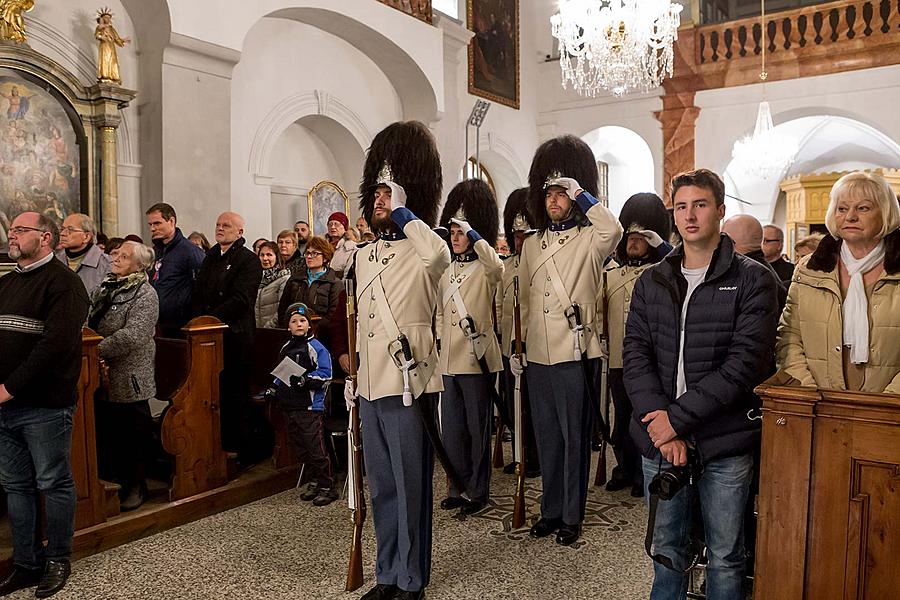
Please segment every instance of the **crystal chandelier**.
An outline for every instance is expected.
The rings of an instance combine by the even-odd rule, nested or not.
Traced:
[[[732,156],[746,172],[767,179],[781,174],[793,163],[799,150],[796,140],[775,130],[769,104],[766,99],[765,84],[768,75],[766,71],[766,41],[762,40],[760,44],[762,48],[761,55],[761,71],[759,76],[763,86],[763,99],[760,104],[753,134],[737,140],[733,147]],[[765,0],[761,0],[761,31],[765,31]]]
[[[630,91],[645,92],[658,87],[666,76],[672,76],[674,57],[673,46],[678,34],[682,5],[666,0],[560,0],[558,13],[551,17],[552,35],[559,40],[560,61],[564,89],[570,83],[579,94],[593,97],[606,90],[619,97]]]

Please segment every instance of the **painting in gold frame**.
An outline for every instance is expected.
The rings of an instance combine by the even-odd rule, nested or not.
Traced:
[[[520,109],[520,27],[519,0],[467,0],[467,28],[475,33],[468,47],[468,89],[469,93],[516,109]]]
[[[350,213],[349,198],[346,192],[336,183],[329,181],[320,181],[308,192],[308,216],[311,235],[324,236],[327,232],[327,218],[335,212],[342,212],[349,217]]]

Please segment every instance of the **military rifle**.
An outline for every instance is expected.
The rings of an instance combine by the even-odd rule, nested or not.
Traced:
[[[348,422],[348,502],[354,527],[345,590],[353,591],[361,587],[363,583],[362,556],[362,535],[366,514],[366,504],[363,486],[363,458],[360,432],[359,401],[358,397],[355,405],[350,408]],[[356,314],[355,293],[353,280],[348,278],[345,282],[349,365],[348,377],[356,391],[357,375],[356,332]]]
[[[606,342],[605,346],[601,344],[604,355],[601,360],[599,409],[601,421],[600,426],[601,440],[597,471],[595,476],[594,485],[599,486],[605,485],[607,481],[607,442],[610,434],[609,421],[609,384],[608,380],[609,362],[609,332],[607,286],[607,274],[605,269],[602,274],[602,333],[601,340]]]
[[[521,385],[521,375],[514,377],[514,459],[516,463],[516,484],[514,496],[514,506],[512,518],[512,527],[516,529],[521,528],[525,523],[525,476],[526,472],[525,457],[525,416],[522,402]],[[513,316],[514,324],[515,356],[520,360],[523,355],[521,323],[521,315],[519,299],[519,280],[518,275],[513,278],[514,312]]]

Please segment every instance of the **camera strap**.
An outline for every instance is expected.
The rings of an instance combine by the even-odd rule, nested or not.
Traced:
[[[683,570],[676,567],[670,558],[661,554],[654,554],[652,550],[656,521],[657,509],[660,499],[658,494],[650,494],[648,525],[645,538],[645,550],[648,556],[656,562],[671,570],[683,573],[689,572],[697,565],[705,547],[705,535],[699,501],[699,494],[696,483],[690,483],[684,490],[691,495],[689,505],[691,524],[689,547],[691,558],[689,566]]]

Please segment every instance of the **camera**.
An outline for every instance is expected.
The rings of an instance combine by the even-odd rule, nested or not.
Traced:
[[[674,467],[660,471],[651,481],[648,488],[650,494],[658,496],[660,500],[667,501],[672,499],[685,487],[697,481],[700,473],[698,456],[697,458],[695,451],[691,450],[688,453],[688,458],[686,466]]]

